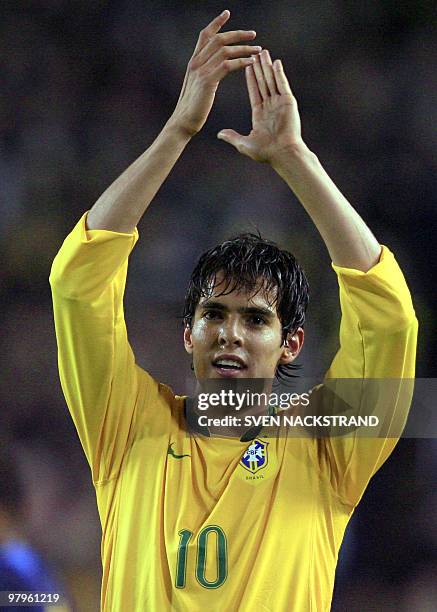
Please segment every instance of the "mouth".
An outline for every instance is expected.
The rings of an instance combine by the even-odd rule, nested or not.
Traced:
[[[223,356],[223,355],[213,360],[215,361],[212,362],[213,367],[218,374],[222,377],[235,377],[240,376],[247,370],[247,366],[241,358],[235,356],[227,355]]]

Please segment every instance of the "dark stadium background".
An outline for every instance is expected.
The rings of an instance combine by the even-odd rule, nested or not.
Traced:
[[[0,163],[1,199],[0,234],[1,332],[0,355],[0,422],[2,446],[16,457],[23,482],[24,521],[18,526],[56,570],[75,598],[78,610],[97,610],[100,583],[99,524],[89,472],[60,390],[48,279],[51,262],[67,233],[113,179],[150,144],[174,107],[198,30],[225,7],[232,11],[230,27],[257,30],[257,43],[269,48],[273,56],[282,58],[300,107],[305,140],[378,237],[394,251],[411,288],[420,324],[417,376],[436,376],[437,338],[435,325],[436,239],[436,105],[435,56],[432,49],[432,2],[359,1],[187,2],[29,0],[2,3],[0,18],[0,62],[2,77]],[[139,226],[140,240],[131,259],[126,299],[126,314],[131,341],[140,364],[182,394],[190,378],[190,362],[183,349],[179,316],[187,280],[198,253],[238,230],[255,228],[294,252],[305,267],[312,288],[303,359],[305,376],[323,373],[336,349],[339,318],[336,281],[323,243],[293,196],[271,169],[243,157],[214,136],[221,127],[248,132],[250,116],[243,75],[232,75],[221,85],[210,120],[189,146]],[[434,440],[402,440],[391,458],[372,481],[352,521],[342,549],[333,607],[336,612],[436,610],[436,445]]]

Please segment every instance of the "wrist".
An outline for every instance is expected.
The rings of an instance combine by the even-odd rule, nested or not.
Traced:
[[[180,138],[189,141],[192,137],[196,135],[198,131],[181,118],[174,114],[173,114],[168,121],[165,127],[165,129],[169,130]]]
[[[316,156],[303,141],[302,141],[284,146],[273,155],[270,163],[274,170],[279,174],[283,176],[303,164],[313,161]]]

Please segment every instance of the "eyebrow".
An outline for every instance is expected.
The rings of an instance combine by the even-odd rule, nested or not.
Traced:
[[[240,314],[249,314],[262,315],[268,318],[274,318],[276,313],[266,307],[256,306],[251,307],[243,307],[238,309],[237,312]],[[198,306],[203,309],[207,309],[209,308],[219,310],[225,312],[229,311],[228,307],[219,302],[211,300],[207,300]]]

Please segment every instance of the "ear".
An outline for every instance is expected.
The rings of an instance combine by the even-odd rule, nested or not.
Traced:
[[[299,327],[293,334],[291,333],[287,334],[286,340],[282,346],[282,352],[278,364],[282,364],[284,365],[292,363],[296,358],[300,352],[304,343],[304,332],[303,328]]]
[[[187,353],[192,354],[193,350],[192,335],[192,331],[191,327],[187,324],[184,329],[183,337],[184,341],[184,346]]]

